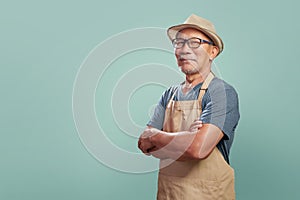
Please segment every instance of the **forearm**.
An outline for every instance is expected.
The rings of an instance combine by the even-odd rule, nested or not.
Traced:
[[[195,120],[187,131],[185,131],[174,133],[161,131],[155,128],[148,126],[141,135],[138,142],[138,146],[144,154],[148,155],[152,155],[160,159],[171,158],[175,160],[179,159],[180,160],[187,158],[187,159],[191,159],[191,155],[189,155],[187,149],[190,145],[196,135],[196,133],[202,126],[202,122]],[[177,140],[180,139],[180,141]]]
[[[150,139],[151,143],[155,146],[150,153],[154,156],[158,158],[165,158],[167,157],[176,160],[184,161],[185,160],[199,159],[203,159],[207,157],[223,136],[223,133],[216,127],[208,124],[203,126],[200,130],[196,131],[187,131],[172,133],[157,130],[156,134],[151,136]]]
[[[197,145],[198,147],[199,145],[198,141],[196,138],[198,134],[197,130],[194,132],[186,131],[171,133],[162,131],[158,131],[155,135],[151,136],[150,140],[151,142],[155,147],[156,148],[152,149],[150,153],[154,156],[158,158],[164,159],[165,158],[170,158],[176,160],[184,161],[185,160],[198,159],[197,151],[195,151]]]

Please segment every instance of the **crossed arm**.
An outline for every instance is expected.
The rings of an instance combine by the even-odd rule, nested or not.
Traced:
[[[203,124],[199,121],[195,121],[187,131],[177,132],[173,133],[162,131],[152,127],[148,126],[141,135],[139,139],[138,146],[141,150],[141,151],[147,155],[151,155],[157,158],[162,159],[170,158],[176,160],[180,161],[201,159],[205,159],[212,151],[224,135],[222,131],[219,128],[212,124]]]

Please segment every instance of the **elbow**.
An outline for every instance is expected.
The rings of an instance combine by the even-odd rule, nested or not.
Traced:
[[[198,151],[192,151],[194,152],[189,152],[189,157],[194,160],[201,160],[206,159],[209,155],[209,153]]]
[[[200,151],[198,154],[198,159],[201,160],[205,159],[211,154],[208,152],[204,152]]]

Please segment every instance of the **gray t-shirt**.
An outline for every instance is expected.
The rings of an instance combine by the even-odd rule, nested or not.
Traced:
[[[238,97],[237,93],[233,87],[224,81],[216,77],[211,81],[211,82],[206,92],[203,97],[202,104],[202,113],[200,119],[203,123],[207,123],[215,125],[223,131],[224,136],[221,140],[217,145],[217,147],[223,155],[225,160],[229,163],[229,156],[230,150],[234,137],[234,132],[240,118],[239,109]],[[163,129],[163,124],[165,115],[165,111],[167,104],[175,91],[174,101],[194,100],[197,99],[199,94],[199,91],[202,85],[202,82],[194,87],[187,93],[183,94],[181,89],[183,86],[183,84],[172,86],[165,91],[161,97],[159,102],[154,111],[154,113],[147,125],[154,127],[161,130]]]

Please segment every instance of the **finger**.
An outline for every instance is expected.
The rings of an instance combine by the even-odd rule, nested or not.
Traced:
[[[202,127],[204,125],[202,124],[198,123],[200,124],[196,124],[195,127],[198,128]]]
[[[197,125],[197,122],[193,122],[190,127],[195,127],[193,126]]]
[[[147,149],[147,153],[149,153],[155,149],[156,149],[156,146],[153,146]]]
[[[191,128],[190,130],[191,132],[195,132],[199,129],[197,128]]]
[[[202,128],[203,124],[202,121],[198,121],[194,122],[194,125],[199,126],[201,126]]]
[[[195,125],[190,128],[190,131],[193,132],[198,131],[202,126],[202,124],[197,124],[199,125]]]
[[[195,119],[194,122],[196,122],[203,123],[200,119]]]
[[[143,138],[147,138],[151,136],[152,134],[153,136],[153,132],[150,128],[146,128],[142,134],[141,137]]]
[[[143,153],[148,153],[149,151],[147,150],[153,148],[154,145],[152,143],[145,141],[141,141],[139,148],[140,148]]]
[[[200,126],[201,128],[202,124],[198,122],[193,122],[195,123],[192,123],[190,127],[192,128],[190,129],[196,128],[194,127],[198,128]]]

